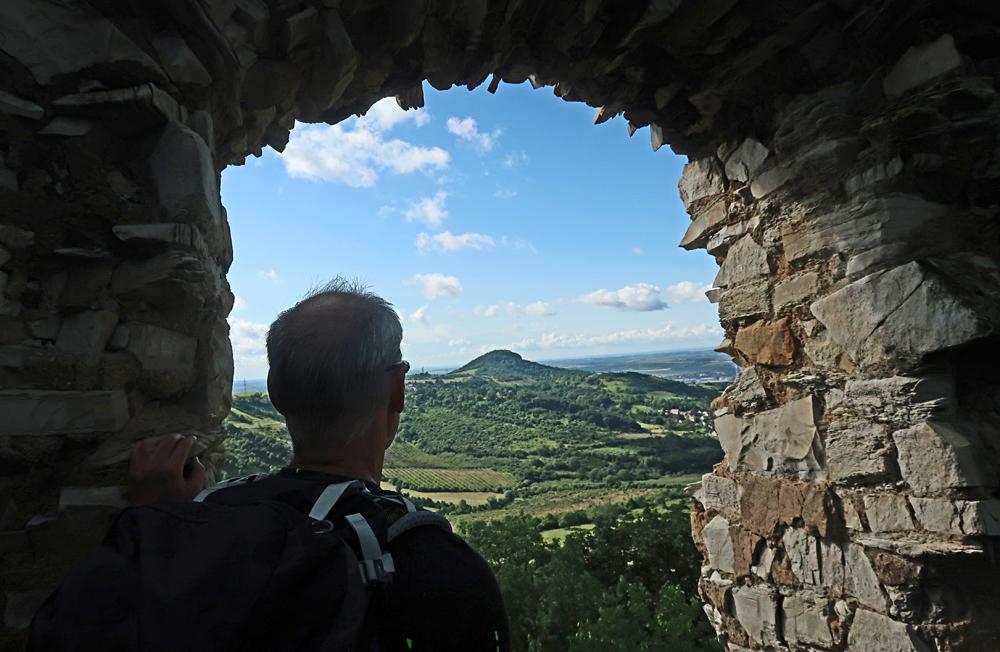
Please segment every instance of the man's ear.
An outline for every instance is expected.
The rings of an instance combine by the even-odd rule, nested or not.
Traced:
[[[391,381],[390,396],[388,406],[391,413],[399,414],[403,412],[405,407],[405,374],[399,373],[393,373],[393,377]]]

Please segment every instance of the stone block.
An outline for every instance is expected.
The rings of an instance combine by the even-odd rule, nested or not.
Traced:
[[[778,642],[777,629],[777,601],[775,593],[769,587],[761,586],[741,586],[732,591],[735,616],[750,637],[759,645],[770,645]]]
[[[746,409],[753,409],[764,405],[769,400],[755,367],[750,366],[740,370],[734,382],[724,392],[723,396],[727,402],[737,404]]]
[[[736,223],[725,226],[715,232],[708,240],[705,246],[706,251],[713,255],[719,255],[722,251],[730,246],[733,242],[742,237],[748,232],[749,226],[747,222],[736,222]]]
[[[870,528],[873,533],[911,531],[914,525],[910,515],[908,503],[905,496],[898,494],[875,494],[865,496],[863,500]]]
[[[826,435],[825,447],[827,467],[830,480],[838,483],[861,484],[872,484],[894,480],[894,471],[891,464],[891,453],[890,436],[885,426],[876,423],[860,421],[832,424]]]
[[[725,199],[720,199],[708,207],[698,212],[690,224],[678,246],[689,250],[704,246],[708,238],[709,233],[713,230],[727,218],[727,208]]]
[[[746,235],[730,248],[715,280],[712,286],[723,288],[741,285],[767,276],[769,272],[766,250],[758,244],[750,235]]]
[[[918,262],[911,262],[893,269],[864,277],[813,303],[810,310],[830,332],[835,341],[846,350],[856,364],[863,369],[908,369],[917,365],[924,355],[983,337],[994,331],[995,325],[975,307],[967,304],[931,269]]]
[[[717,159],[713,157],[708,157],[703,159],[692,161],[686,164],[678,184],[681,198],[685,205],[689,210],[692,204],[702,199],[725,192],[725,179],[719,167]]]
[[[844,590],[849,594],[857,598],[862,604],[877,609],[884,610],[886,606],[886,599],[881,587],[878,576],[875,571],[862,546],[850,542],[843,550],[843,569],[842,573]],[[832,574],[836,577],[839,573]],[[828,550],[824,545],[824,551]]]
[[[725,160],[725,172],[728,179],[745,183],[753,177],[769,155],[768,149],[759,142],[751,138],[747,138]]]
[[[720,320],[724,323],[739,319],[746,319],[768,315],[771,311],[771,306],[768,294],[768,285],[764,281],[757,283],[752,283],[737,287],[709,290],[713,293],[717,293],[717,300]],[[713,297],[706,292],[711,302]]]
[[[961,67],[963,59],[956,48],[952,34],[943,34],[934,41],[909,48],[893,66],[883,80],[882,84],[886,97],[895,98],[948,72]]]
[[[799,167],[795,165],[782,164],[771,167],[757,176],[752,182],[750,186],[752,195],[754,199],[761,199],[777,190],[796,177],[797,177],[800,171]]]
[[[152,44],[156,52],[157,58],[172,81],[179,84],[193,84],[199,86],[205,86],[211,84],[212,78],[207,70],[181,36],[171,33],[162,33],[153,37]]]
[[[4,25],[3,51],[28,69],[39,84],[47,85],[55,78],[71,75],[100,66],[131,69],[132,73],[142,69],[147,79],[158,80],[164,78],[155,62],[130,40],[110,21],[101,16],[97,11],[84,4],[31,0],[5,0],[0,6],[0,24]]]
[[[197,227],[191,224],[175,223],[160,223],[156,224],[134,224],[116,225],[111,229],[118,239],[125,242],[133,241],[177,245],[197,251],[204,250],[204,241]]]
[[[792,572],[798,581],[804,584],[817,585],[822,585],[822,569],[819,556],[820,548],[818,540],[810,535],[802,528],[789,527],[782,538],[782,544]]]
[[[793,400],[778,408],[755,415],[741,436],[741,454],[738,460],[738,467],[760,473],[779,474],[792,474],[802,477],[810,477],[822,468],[812,451],[817,435],[815,419],[815,400],[811,395]],[[730,465],[736,461],[731,459]]]
[[[785,258],[791,262],[832,251],[850,260],[862,253],[889,245],[904,244],[917,237],[933,223],[942,223],[950,218],[954,219],[954,208],[947,205],[928,201],[922,197],[906,194],[890,194],[860,203],[837,208],[827,213],[812,214],[805,223],[792,222],[782,226],[781,237]],[[852,267],[856,268],[861,265],[856,261]],[[872,266],[870,260],[865,266]]]
[[[5,415],[0,421],[0,435],[47,435],[118,431],[124,427],[129,417],[128,401],[125,393],[119,390],[105,391],[75,391],[9,390],[0,392],[0,414]]]
[[[741,510],[741,523],[746,527],[763,536],[771,536],[778,524],[782,522],[783,514],[780,509],[778,499],[780,488],[780,482],[770,479],[751,475],[744,478],[742,483]]]
[[[818,604],[802,596],[793,595],[785,598],[782,603],[782,618],[784,639],[791,645],[814,645],[826,648],[832,647],[834,643],[826,610],[823,605]]]
[[[996,486],[995,475],[983,468],[984,457],[968,436],[952,425],[941,421],[927,421],[912,427],[895,431],[892,436],[897,448],[899,466],[903,479],[918,494],[930,494],[951,489],[981,486]]]
[[[777,310],[788,305],[801,302],[814,296],[819,289],[820,279],[817,272],[807,272],[786,279],[776,284],[773,294],[773,304]]]
[[[130,322],[128,340],[125,350],[138,358],[144,370],[186,374],[193,371],[198,341],[192,337],[153,325],[134,322]]]
[[[793,361],[796,348],[787,317],[773,322],[758,321],[739,329],[736,334],[735,347],[741,353],[752,363],[768,366],[787,366]]]
[[[697,496],[702,505],[707,509],[715,510],[726,516],[738,515],[740,502],[740,487],[734,480],[712,474],[706,474],[702,477],[701,488]]]
[[[158,137],[149,160],[159,202],[170,219],[187,223],[205,221],[217,226],[221,221],[221,204],[214,162],[209,148],[199,135],[180,123],[170,122],[163,129]]]
[[[78,312],[63,319],[56,341],[56,348],[65,352],[88,356],[92,358],[98,357],[105,349],[118,321],[118,314],[112,311],[98,310]]]
[[[910,625],[893,620],[884,615],[863,609],[857,609],[849,632],[847,651],[852,652],[930,652],[931,648],[920,639]]]
[[[729,521],[720,516],[716,516],[703,528],[701,534],[703,542],[708,552],[709,563],[711,567],[728,573],[734,573],[734,550],[729,528]]]
[[[736,468],[739,462],[742,445],[742,433],[745,426],[744,420],[730,413],[717,417],[714,422],[714,427],[726,457],[732,468]]]
[[[920,526],[929,531],[959,535],[963,534],[961,519],[961,511],[955,501],[944,499],[911,497],[909,502],[913,510],[915,518]]]
[[[1000,536],[1000,500],[994,499],[979,501],[962,501],[960,505],[961,510],[962,532],[967,535],[985,535],[993,537]]]
[[[145,301],[156,305],[173,303],[177,296],[177,290],[197,294],[206,289],[203,285],[209,280],[203,259],[182,251],[170,251],[151,258],[123,261],[115,271],[111,280],[111,288],[115,295],[141,298]],[[174,290],[164,289],[163,296],[157,290],[161,287],[170,287]]]

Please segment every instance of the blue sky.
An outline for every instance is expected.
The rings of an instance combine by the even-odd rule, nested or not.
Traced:
[[[237,379],[265,377],[264,334],[275,314],[295,303],[309,288],[337,275],[358,277],[394,304],[404,324],[404,355],[418,368],[458,365],[492,348],[509,348],[536,360],[599,354],[673,350],[714,345],[721,339],[716,310],[703,298],[718,269],[710,256],[676,247],[690,221],[678,197],[677,182],[685,160],[665,148],[653,153],[646,128],[629,138],[622,117],[594,126],[592,108],[555,98],[550,88],[534,90],[526,84],[501,86],[497,94],[459,89],[440,93],[425,85],[425,108],[403,113],[391,98],[381,101],[363,118],[351,118],[335,126],[298,124],[283,155],[267,149],[262,157],[224,171],[222,188],[233,235],[235,260],[228,276],[238,301],[230,318]]]

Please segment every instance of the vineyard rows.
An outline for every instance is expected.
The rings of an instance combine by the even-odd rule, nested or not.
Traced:
[[[386,478],[397,483],[401,486],[418,490],[457,491],[489,491],[514,485],[515,479],[510,474],[489,469],[480,469],[414,468],[388,468],[383,472]]]

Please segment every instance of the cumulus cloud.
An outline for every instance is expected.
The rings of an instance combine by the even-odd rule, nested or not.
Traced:
[[[538,301],[524,306],[524,311],[526,315],[539,317],[556,315],[557,313],[556,309],[550,304],[542,301]]]
[[[457,277],[434,272],[435,273],[417,274],[406,281],[406,285],[419,285],[422,296],[429,300],[434,300],[458,296],[462,290],[461,283]]]
[[[409,316],[410,321],[419,324],[425,325],[431,322],[427,313],[428,307],[427,305],[423,305],[411,313]]]
[[[667,305],[661,298],[661,291],[658,286],[647,283],[639,283],[623,287],[617,290],[600,289],[580,297],[577,301],[583,303],[629,311],[653,311],[665,309]]]
[[[238,295],[234,295],[234,301],[233,306],[231,312],[236,312],[245,309],[247,305],[244,299]]]
[[[366,115],[333,126],[300,124],[292,131],[288,145],[281,155],[288,174],[293,177],[337,182],[354,187],[370,187],[375,185],[381,172],[388,170],[398,174],[445,169],[450,161],[450,153],[439,147],[423,147],[398,139],[388,138],[387,133],[401,123],[412,122],[418,126],[428,123],[429,116],[420,110],[403,112],[391,97],[374,104]]]
[[[669,286],[665,289],[665,293],[670,300],[675,304],[692,303],[708,303],[705,293],[711,286],[696,283],[691,281],[682,281]]]
[[[705,323],[692,326],[677,326],[670,322],[658,328],[634,329],[616,331],[598,334],[574,334],[570,335],[551,332],[513,342],[490,344],[481,348],[485,351],[501,348],[518,351],[548,349],[573,348],[583,348],[591,346],[624,343],[642,343],[680,341],[720,336],[723,332],[718,325]]]
[[[447,198],[447,193],[443,191],[438,191],[431,197],[426,197],[411,203],[410,207],[404,212],[404,217],[407,222],[420,221],[432,226],[438,226],[447,218],[448,213],[445,207],[445,201]]]
[[[558,311],[550,304],[542,301],[538,301],[533,303],[522,305],[512,302],[508,302],[497,304],[485,305],[477,305],[474,309],[474,313],[479,316],[487,318],[492,318],[498,316],[502,311],[513,317],[529,316],[532,317],[544,317],[556,315]]]
[[[479,130],[476,120],[470,117],[460,119],[455,117],[449,117],[446,122],[446,126],[448,131],[463,140],[471,143],[478,149],[484,152],[488,152],[492,150],[496,143],[501,133],[501,129],[495,129],[490,132],[483,132]]]
[[[454,234],[448,231],[432,235],[425,233],[420,233],[415,242],[418,252],[437,251],[445,253],[467,249],[480,250],[494,248],[495,240],[490,236],[473,232]]]
[[[240,364],[250,366],[266,366],[266,336],[268,328],[267,324],[258,323],[230,316],[228,320],[230,327],[230,338],[232,345],[234,359]]]

